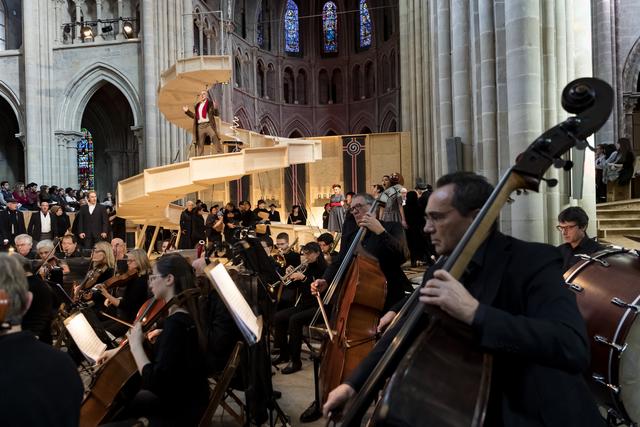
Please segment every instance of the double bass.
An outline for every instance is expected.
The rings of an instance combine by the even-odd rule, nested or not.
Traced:
[[[318,381],[321,402],[326,401],[327,395],[346,378],[373,348],[377,334],[377,327],[385,303],[386,293],[386,279],[377,260],[358,248],[368,229],[361,226],[356,233],[335,276],[332,281],[317,312],[311,322],[312,329],[321,312],[324,318],[323,306],[330,303],[339,285],[341,285],[341,291],[332,315],[332,325],[327,325],[329,337],[324,343]],[[369,213],[374,213],[378,206],[377,200],[372,203]]]
[[[438,308],[419,302],[416,290],[398,322],[400,326],[391,344],[385,351],[362,388],[348,404],[343,414],[341,426],[359,426],[365,413],[382,388],[387,378],[391,375],[369,425],[377,426],[396,425],[426,425],[433,426],[464,425],[483,426],[491,387],[492,357],[475,345],[470,327],[451,317]],[[573,163],[560,157],[573,147],[583,149],[587,147],[586,138],[601,127],[609,117],[613,103],[613,91],[607,83],[594,78],[582,78],[569,83],[562,93],[562,106],[569,112],[576,115],[548,130],[533,142],[518,158],[515,165],[507,171],[442,268],[459,280],[473,255],[489,234],[503,206],[514,191],[538,191],[543,180],[550,186],[557,186],[558,180],[542,178],[551,165],[567,170],[571,169]],[[426,310],[429,322],[424,330],[419,330]]]

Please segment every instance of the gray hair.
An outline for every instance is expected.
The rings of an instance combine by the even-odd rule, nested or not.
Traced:
[[[41,249],[52,250],[54,247],[54,245],[52,241],[50,240],[41,240],[36,246],[36,251],[38,251]]]
[[[26,234],[18,234],[14,239],[14,241],[17,245],[19,242],[23,242],[33,245],[33,239],[30,235]]]
[[[0,290],[7,291],[9,302],[9,308],[7,313],[6,320],[13,325],[17,325],[21,323],[22,317],[28,307],[28,286],[23,267],[17,257],[9,255],[5,253],[0,253]]]

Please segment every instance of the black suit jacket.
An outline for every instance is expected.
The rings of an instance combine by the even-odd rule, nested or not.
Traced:
[[[109,233],[109,223],[106,208],[97,203],[92,215],[90,213],[88,205],[82,206],[77,214],[76,221],[78,221],[78,226],[77,230],[78,234],[85,233],[88,237],[92,237],[96,238],[100,236],[101,233]]]
[[[10,240],[10,243],[13,244],[13,238],[18,235],[26,233],[26,230],[23,213],[19,211],[15,211],[17,218],[17,227],[14,234],[11,233],[11,227],[9,215],[10,210],[0,211],[0,239],[6,239]]]
[[[412,291],[412,286],[400,266],[408,259],[408,250],[403,228],[398,222],[381,222],[386,231],[378,235],[368,231],[361,243],[366,252],[377,259],[387,281],[387,295],[385,303],[385,310],[387,310],[405,296],[405,291]],[[343,234],[340,251],[336,260],[334,258],[322,277],[330,284],[337,272],[353,240],[358,229],[353,216],[349,216],[345,220],[342,230]]]
[[[461,281],[480,302],[472,327],[477,345],[493,355],[492,383],[485,425],[492,426],[600,426],[604,425],[583,376],[589,365],[590,353],[585,324],[578,310],[574,294],[562,282],[562,259],[558,250],[548,245],[525,242],[494,232],[474,256]],[[386,334],[346,382],[359,389],[402,325]],[[425,387],[430,386],[427,378]]]
[[[36,242],[41,240],[42,227],[41,218],[41,213],[40,211],[32,213],[27,230],[27,232]],[[51,219],[51,231],[54,237],[58,237],[57,226],[57,219],[54,214],[48,213]]]

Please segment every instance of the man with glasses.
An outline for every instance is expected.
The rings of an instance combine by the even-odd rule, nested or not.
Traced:
[[[589,219],[587,214],[582,208],[573,206],[563,210],[558,216],[558,223],[557,228],[561,233],[565,243],[559,246],[561,252],[563,257],[563,270],[566,271],[580,260],[579,254],[584,254],[588,255],[603,249],[602,245],[587,236],[586,231]]]

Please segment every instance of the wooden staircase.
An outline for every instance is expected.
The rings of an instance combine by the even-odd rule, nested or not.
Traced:
[[[640,239],[640,199],[631,199],[627,200],[598,204],[596,209],[598,237],[600,242],[629,248],[640,249],[640,242],[629,237],[635,237]]]

